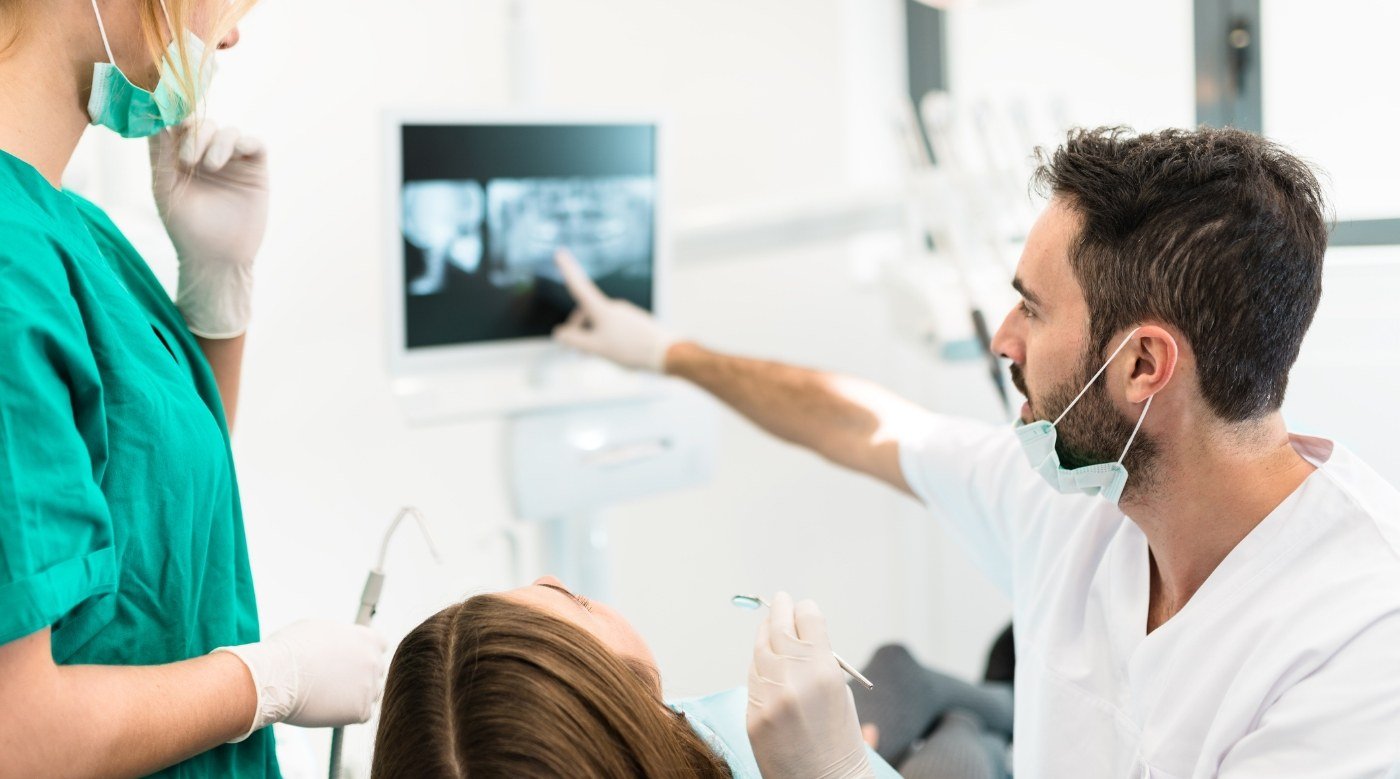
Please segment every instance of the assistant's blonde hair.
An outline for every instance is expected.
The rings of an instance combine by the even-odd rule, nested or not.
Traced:
[[[196,9],[201,3],[218,6],[219,10],[200,37],[206,44],[204,54],[193,70],[173,66],[176,91],[188,101],[195,95],[201,72],[210,65],[210,60],[218,45],[251,9],[258,0],[165,0],[163,11],[161,0],[141,0],[141,22],[144,39],[152,61],[158,65],[168,58],[169,41],[166,37],[166,12],[168,12],[170,30],[180,62],[190,62],[184,32],[191,31]]]

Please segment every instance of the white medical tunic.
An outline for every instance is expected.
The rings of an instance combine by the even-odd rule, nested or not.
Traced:
[[[1014,771],[1018,779],[1037,777],[1260,777],[1400,777],[1400,493],[1344,448],[1324,439],[1292,436],[1292,446],[1318,469],[1234,548],[1180,612],[1146,635],[1150,572],[1147,541],[1136,524],[1102,498],[1057,493],[1029,468],[1011,429],[941,416],[931,428],[901,442],[901,464],[906,481],[1013,600],[1016,646]]]

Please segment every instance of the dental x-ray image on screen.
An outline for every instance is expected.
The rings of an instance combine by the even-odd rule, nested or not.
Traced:
[[[569,249],[605,292],[651,309],[655,255],[655,130],[649,125],[407,125],[402,128],[403,153],[402,226],[404,249],[405,334],[408,348],[479,343],[546,336],[572,312],[573,303],[553,262],[556,249]]]

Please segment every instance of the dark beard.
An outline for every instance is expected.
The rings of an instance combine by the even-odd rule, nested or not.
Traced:
[[[1063,468],[1072,469],[1117,461],[1132,434],[1138,417],[1126,418],[1109,402],[1104,377],[1100,376],[1083,396],[1056,426],[1056,451]],[[1076,378],[1050,390],[1041,398],[1030,400],[1034,417],[1054,421],[1054,416],[1041,416],[1041,409],[1051,410],[1055,416],[1061,414],[1102,364],[1103,356],[1089,352],[1082,361],[1081,370]],[[1140,430],[1123,462],[1129,473],[1129,481],[1125,493],[1137,493],[1151,483],[1158,452],[1157,443]],[[1013,367],[1013,380],[1025,395],[1024,379]]]

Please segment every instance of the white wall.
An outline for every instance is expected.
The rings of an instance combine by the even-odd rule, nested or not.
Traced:
[[[1194,77],[1192,7],[1190,0],[1144,3],[1115,0],[988,0],[955,5],[949,15],[950,79],[953,93],[964,99],[1013,97],[1055,104],[1069,124],[1092,127],[1123,124],[1142,130],[1194,125]]]
[[[1289,382],[1284,411],[1293,431],[1332,438],[1352,450],[1392,484],[1400,484],[1400,455],[1392,445],[1399,427],[1392,411],[1395,398],[1400,397],[1400,315],[1393,302],[1395,291],[1400,288],[1400,246],[1337,248],[1330,250],[1325,262],[1322,301]]]
[[[1264,131],[1319,169],[1326,196],[1338,219],[1400,219],[1399,158],[1392,152],[1391,129],[1400,119],[1400,102],[1377,97],[1377,75],[1395,73],[1400,55],[1387,36],[1400,20],[1400,5],[1362,0],[1339,0],[1320,7],[1296,0],[1266,0],[1261,5]],[[1400,316],[1392,299],[1400,285],[1400,246],[1333,248],[1326,257],[1323,300],[1290,381],[1285,410],[1294,430],[1332,437],[1352,449],[1392,483],[1400,483],[1400,455],[1392,446],[1398,426],[1389,408],[1400,393]]]
[[[1400,51],[1394,46],[1392,33],[1400,24],[1400,4],[1359,0],[1334,0],[1323,6],[1301,0],[1265,0],[1261,5],[1264,129],[1269,135],[1325,169],[1337,215],[1342,219],[1400,218],[1400,191],[1394,184],[1400,173],[1400,157],[1392,152],[1392,129],[1400,120],[1400,102],[1381,95],[1376,86],[1400,69]]]

